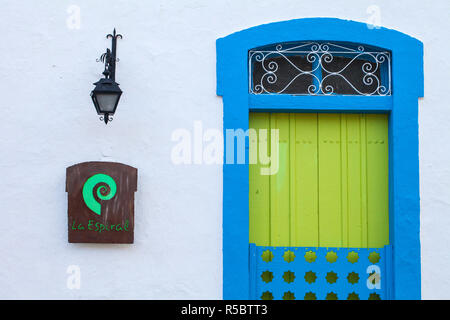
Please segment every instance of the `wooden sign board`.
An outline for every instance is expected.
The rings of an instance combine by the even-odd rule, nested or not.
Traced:
[[[134,194],[137,190],[137,169],[120,163],[108,162],[85,162],[66,168],[66,192],[68,192],[68,243],[133,243],[134,239]]]

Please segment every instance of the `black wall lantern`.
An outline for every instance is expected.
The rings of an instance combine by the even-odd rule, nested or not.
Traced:
[[[100,120],[105,122],[106,125],[110,121],[111,121],[117,107],[122,92],[118,83],[115,82],[116,60],[116,47],[118,38],[122,39],[122,35],[116,34],[116,30],[114,28],[113,34],[108,34],[107,37],[112,39],[112,45],[111,50],[107,49],[106,53],[101,55],[100,60],[105,63],[105,69],[103,73],[105,77],[94,83],[95,87],[91,94],[91,95],[97,114],[101,116]]]

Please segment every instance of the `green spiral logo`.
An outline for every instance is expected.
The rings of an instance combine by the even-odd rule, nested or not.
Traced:
[[[96,214],[101,215],[101,205],[94,196],[94,191],[100,200],[110,200],[115,196],[117,189],[116,183],[113,178],[108,175],[104,174],[96,174],[88,178],[83,187],[82,193],[84,201],[89,209],[96,213]]]

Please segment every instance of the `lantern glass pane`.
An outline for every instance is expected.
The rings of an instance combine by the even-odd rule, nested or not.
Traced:
[[[119,94],[115,93],[97,93],[96,96],[99,108],[102,113],[110,113],[114,111],[116,105],[119,98]]]

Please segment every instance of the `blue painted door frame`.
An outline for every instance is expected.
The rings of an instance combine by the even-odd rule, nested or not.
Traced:
[[[423,96],[423,46],[420,41],[397,31],[384,28],[369,29],[365,23],[329,18],[308,18],[267,24],[237,32],[217,40],[217,94],[223,97],[224,113],[224,137],[227,129],[248,129],[249,111],[280,112],[351,112],[368,113],[381,112],[389,114],[389,175],[390,243],[393,247],[393,262],[391,296],[397,299],[421,299],[420,235],[418,132],[418,98]],[[248,50],[270,44],[305,40],[353,42],[383,48],[392,52],[392,96],[301,96],[279,95],[250,95],[248,88]],[[223,164],[223,299],[249,299],[249,177],[248,164]],[[225,148],[224,159],[228,159]]]

